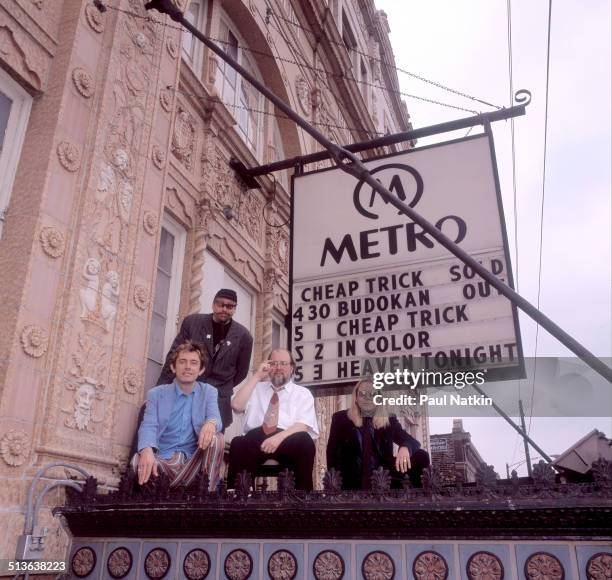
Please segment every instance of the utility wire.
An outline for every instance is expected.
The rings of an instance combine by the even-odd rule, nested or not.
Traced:
[[[540,309],[542,266],[543,242],[543,234],[545,199],[546,173],[548,119],[549,97],[550,63],[551,29],[552,7],[552,0],[549,0],[547,35],[546,78],[545,103],[544,128],[543,161],[542,188],[540,226],[540,240],[539,251],[538,274],[537,309]],[[537,355],[539,331],[540,325],[536,322],[536,329],[534,355],[534,366],[529,424],[527,432],[529,433],[531,428],[534,400],[535,384],[537,368]]]
[[[340,73],[335,73],[326,69],[307,64],[301,64],[297,61],[273,55],[269,52],[260,51],[243,45],[237,45],[237,48],[263,57],[277,60],[300,67],[305,68],[330,77],[349,80],[356,83],[361,84],[382,90],[382,91],[425,102],[478,115],[479,111],[424,97],[370,82],[356,79],[352,75],[348,75]],[[161,22],[149,16],[143,16],[135,12],[119,8],[115,6],[105,5],[106,9],[112,9],[130,16],[154,23],[154,24],[176,30],[185,31],[182,28]],[[207,39],[218,44],[228,45],[228,42],[210,36],[206,36]],[[502,108],[493,105],[489,105],[498,108]]]
[[[355,53],[384,65],[390,70],[403,73],[411,77],[441,89],[457,95],[500,110],[502,107],[491,103],[463,92],[453,89],[433,80],[428,79],[423,76],[393,65],[386,61],[353,48]],[[317,35],[311,30],[271,10],[269,11],[276,17],[312,35],[317,39]],[[328,36],[328,43],[347,49],[344,43],[335,42]]]

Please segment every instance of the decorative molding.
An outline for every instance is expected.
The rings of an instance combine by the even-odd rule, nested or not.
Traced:
[[[71,76],[75,87],[81,96],[89,99],[94,93],[95,86],[92,76],[84,69],[80,67],[76,67],[73,71]]]
[[[166,41],[166,47],[168,54],[172,57],[170,58],[176,59],[178,55],[178,46],[176,40],[173,36],[169,36],[167,40]]]
[[[312,109],[313,101],[310,87],[306,79],[300,73],[295,79],[295,89],[298,103],[304,115],[308,118],[312,113]]]
[[[75,172],[79,169],[80,163],[80,151],[75,145],[67,141],[61,141],[58,145],[56,150],[61,165],[69,172]]]
[[[171,150],[175,157],[190,171],[193,167],[193,162],[195,150],[196,138],[196,122],[193,116],[186,110],[179,107],[175,120],[171,143]]]
[[[224,570],[226,575],[229,580],[245,580],[250,577],[253,570],[253,561],[250,555],[246,550],[240,549],[233,549],[226,557],[224,563]]]
[[[134,303],[139,310],[145,311],[149,305],[150,296],[149,295],[149,290],[143,285],[138,284],[134,287],[133,300],[134,298]]]
[[[145,211],[143,217],[143,228],[146,233],[152,236],[156,234],[158,230],[159,226],[159,222],[157,214],[152,211]]]
[[[167,550],[163,548],[155,548],[148,553],[144,561],[144,569],[147,576],[153,580],[158,580],[164,577],[168,573],[171,563],[171,557]]]
[[[137,393],[142,383],[142,374],[138,368],[134,367],[127,367],[124,372],[123,377],[122,383],[125,391],[132,395]]]
[[[88,576],[94,570],[97,560],[95,552],[92,548],[84,546],[78,549],[73,556],[71,560],[71,568],[73,573],[76,577],[81,578]]]
[[[467,562],[466,569],[467,575],[469,580],[502,580],[504,577],[504,570],[503,565],[499,557],[487,551],[478,551],[471,555]]]
[[[395,566],[391,557],[385,552],[380,550],[376,550],[367,554],[362,563],[362,572],[364,580],[392,580],[395,576]]]
[[[29,435],[23,430],[19,429],[11,429],[5,433],[0,442],[0,455],[6,464],[12,467],[16,467],[21,465],[26,461],[29,456],[31,447],[31,443]]]
[[[163,169],[165,163],[166,157],[165,153],[156,143],[152,148],[152,160],[155,166],[159,169]]]
[[[313,573],[316,580],[340,580],[344,577],[345,571],[345,565],[342,556],[337,552],[333,550],[323,550],[315,558],[313,562]]]
[[[107,560],[107,569],[112,578],[117,579],[124,578],[131,570],[133,562],[132,554],[127,548],[119,547],[112,551]]]
[[[281,549],[274,552],[269,558],[267,568],[271,580],[292,580],[296,577],[298,570],[298,565],[296,557],[289,551],[285,549]]]
[[[60,257],[64,254],[65,248],[65,241],[64,236],[61,231],[54,227],[50,226],[47,226],[42,228],[39,235],[39,239],[43,250],[48,256],[55,259]]]
[[[88,3],[85,8],[85,12],[86,20],[88,24],[93,31],[97,33],[101,33],[104,31],[105,23],[106,18],[104,14],[99,11],[92,3]]]
[[[202,580],[208,576],[211,566],[211,562],[209,554],[203,549],[196,548],[190,551],[185,557],[183,564],[183,571],[188,580]]]
[[[49,338],[46,330],[36,325],[28,325],[21,331],[21,342],[24,352],[28,355],[34,358],[40,358],[47,351]]]
[[[14,21],[0,11],[0,59],[4,60],[6,64],[20,74],[37,90],[43,90],[42,82],[47,68],[47,58],[44,49],[33,42],[31,38],[21,28],[15,27]]]
[[[160,104],[163,110],[170,113],[172,106],[172,96],[170,91],[166,89],[162,89],[159,96]]]
[[[536,552],[528,557],[525,563],[524,568],[525,578],[532,580],[564,580],[565,574],[563,566],[557,557],[547,552]]]
[[[417,555],[413,562],[412,569],[415,580],[446,580],[449,572],[449,567],[444,557],[437,552],[432,550],[427,550]]]

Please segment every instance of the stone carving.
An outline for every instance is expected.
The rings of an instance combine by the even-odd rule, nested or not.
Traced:
[[[226,556],[224,564],[224,570],[226,575],[229,580],[246,580],[251,575],[253,568],[253,562],[251,556],[246,550],[240,549],[234,549]]]
[[[176,41],[174,37],[170,36],[166,41],[166,45],[167,51],[171,58],[176,59],[178,55],[178,46]]]
[[[157,216],[154,212],[150,211],[145,211],[143,218],[143,228],[147,234],[151,235],[155,235],[158,229],[158,225],[159,225]]]
[[[124,578],[131,570],[133,561],[131,553],[128,549],[121,547],[114,549],[109,556],[107,562],[107,569],[112,578],[119,579]]]
[[[301,109],[305,116],[310,116],[312,112],[312,97],[310,88],[307,81],[302,75],[298,75],[295,80],[295,88],[297,99]]]
[[[134,293],[133,295],[135,304],[138,309],[143,311],[146,310],[149,304],[149,292],[147,288],[142,285],[137,284],[134,288]]]
[[[264,203],[260,197],[254,193],[247,193],[240,212],[239,221],[249,235],[254,240],[261,246],[263,242],[263,217]]]
[[[46,351],[48,347],[48,335],[47,331],[36,325],[28,325],[21,331],[21,342],[24,352],[28,355],[34,358],[40,358]]]
[[[313,563],[313,572],[316,580],[340,580],[343,578],[345,570],[344,561],[340,554],[332,550],[324,550],[317,555]]]
[[[156,167],[161,170],[163,168],[165,161],[165,153],[156,143],[152,148],[152,160],[155,166]]]
[[[85,12],[86,20],[88,24],[93,31],[97,33],[101,33],[104,31],[105,19],[105,15],[98,10],[93,4],[89,3],[86,5]]]
[[[81,96],[89,98],[93,95],[95,86],[92,76],[84,69],[80,67],[76,67],[72,73],[72,78],[74,85]]]
[[[73,144],[67,141],[61,141],[57,147],[57,154],[61,165],[69,172],[75,172],[79,169],[80,163],[80,153],[78,148]]]
[[[274,552],[270,557],[268,563],[268,574],[272,580],[292,580],[296,577],[298,569],[297,561],[294,555],[288,550],[281,549]]]
[[[87,577],[94,569],[96,564],[96,555],[93,549],[88,547],[81,547],[74,554],[71,561],[71,567],[73,574],[79,578]]]
[[[416,557],[413,563],[413,573],[415,580],[447,580],[449,569],[446,561],[439,553],[429,550],[421,553]]]
[[[116,315],[118,305],[119,293],[119,273],[114,270],[109,270],[106,275],[106,281],[102,288],[101,305],[101,314],[107,332],[111,332],[112,324]]]
[[[30,439],[27,433],[20,429],[11,429],[5,433],[0,442],[0,454],[7,465],[15,467],[23,464],[29,456],[31,445]]]
[[[141,372],[134,367],[128,367],[125,371],[123,377],[123,386],[126,392],[130,394],[136,394],[141,384]]]
[[[536,483],[546,487],[554,484],[555,478],[555,472],[550,464],[546,463],[544,460],[540,460],[537,464],[533,465],[533,478]]]
[[[43,48],[32,42],[20,27],[15,26],[15,21],[6,16],[4,12],[0,12],[0,56],[9,67],[14,69],[23,75],[34,88],[42,91],[42,80],[45,76],[46,62],[46,55]]]
[[[564,569],[559,559],[551,554],[544,552],[537,552],[528,557],[524,565],[525,578],[528,580],[564,580]]]
[[[593,555],[588,561],[586,565],[587,580],[609,580],[612,576],[612,554],[599,552]]]
[[[92,240],[105,251],[113,255],[118,255],[125,241],[133,202],[133,187],[131,179],[128,174],[129,168],[129,155],[123,148],[118,148],[113,151],[112,162],[104,164],[100,172],[97,187],[94,195]]]
[[[103,419],[95,419],[93,415],[93,408],[95,400],[102,398],[97,381],[90,377],[84,377],[79,385],[74,387],[75,392],[72,416],[66,419],[65,424],[67,427],[83,431],[93,432],[93,426],[89,423],[99,423]]]
[[[501,560],[495,555],[489,552],[484,551],[480,551],[471,555],[466,566],[466,570],[469,580],[502,580],[504,576],[504,570]]]
[[[31,2],[37,9],[42,10],[43,8],[43,0],[31,0]]]
[[[164,111],[170,112],[172,105],[172,97],[170,91],[166,89],[161,89],[159,98],[161,106]]]
[[[150,551],[145,558],[144,565],[145,572],[148,577],[155,580],[163,578],[167,573],[170,567],[171,561],[169,553],[164,548],[157,548]]]
[[[65,242],[63,234],[55,227],[48,226],[41,229],[39,237],[43,251],[49,256],[53,258],[57,258],[62,256],[65,250]]]
[[[323,479],[323,488],[326,493],[337,493],[341,491],[342,485],[342,477],[340,472],[333,468],[325,472]]]
[[[171,147],[171,151],[180,162],[190,171],[193,167],[193,160],[196,138],[196,132],[195,121],[191,114],[185,110],[179,109],[177,116],[176,114],[175,124],[172,136]]]
[[[100,262],[94,258],[89,258],[86,262],[83,269],[82,276],[85,281],[85,287],[82,287],[79,292],[81,305],[81,319],[93,322],[101,323],[97,311],[97,305],[99,289],[99,277],[101,269]]]
[[[208,576],[211,564],[209,555],[205,550],[196,548],[190,551],[186,556],[183,563],[183,571],[188,580],[202,580]]]
[[[395,566],[391,557],[386,552],[377,550],[370,553],[364,558],[362,565],[362,573],[365,580],[392,580],[395,575]]]

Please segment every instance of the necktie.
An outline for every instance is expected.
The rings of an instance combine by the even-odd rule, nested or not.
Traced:
[[[371,417],[363,417],[362,446],[362,482],[361,489],[370,489],[371,485],[371,471],[372,443],[372,435],[371,431],[372,421]]]
[[[279,407],[279,397],[276,388],[270,400],[267,410],[264,417],[262,428],[265,434],[268,435],[272,433],[276,430],[278,425]]]

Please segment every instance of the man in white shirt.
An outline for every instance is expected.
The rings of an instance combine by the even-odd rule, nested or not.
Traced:
[[[315,455],[315,445],[313,440],[317,438],[319,431],[314,408],[314,399],[309,390],[290,381],[294,368],[294,362],[289,351],[278,349],[271,353],[269,360],[263,362],[249,380],[232,398],[232,409],[238,413],[245,413],[244,429],[245,435],[236,437],[231,441],[229,462],[228,487],[233,487],[238,474],[245,470],[254,478],[257,467],[272,457],[295,474],[295,489],[312,490],[313,486],[312,474]]]

